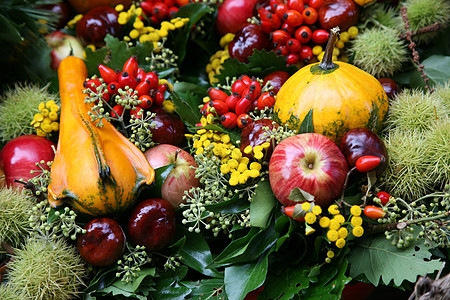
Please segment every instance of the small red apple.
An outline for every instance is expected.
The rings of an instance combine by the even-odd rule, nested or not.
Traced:
[[[129,216],[128,225],[128,235],[133,244],[143,246],[145,246],[147,250],[157,250],[162,248],[167,245],[175,234],[175,211],[172,205],[166,200],[158,198],[152,198],[139,202],[137,205],[132,211]]]
[[[52,145],[56,148],[55,144],[46,138],[35,135],[25,135],[15,138],[7,143],[0,152],[0,169],[4,171],[6,185],[9,187],[21,187],[24,185],[13,181],[22,179],[22,180],[26,181],[36,176],[36,174],[31,174],[31,171],[41,169],[35,164],[43,160],[46,162],[54,160],[54,151]],[[49,169],[45,163],[46,169]]]
[[[198,167],[193,156],[184,150],[176,146],[168,144],[160,144],[146,151],[144,154],[153,169],[155,169],[174,163],[176,164],[169,174],[163,184],[161,190],[161,195],[163,199],[169,201],[176,209],[183,202],[182,198],[185,191],[189,191],[191,188],[199,186],[199,179],[195,177],[195,171],[194,167]]]
[[[240,28],[247,20],[253,16],[254,7],[258,0],[226,0],[219,6],[216,22],[216,27],[217,31],[220,35],[224,35],[227,33],[236,33]]]
[[[47,43],[52,49],[50,54],[51,58],[51,63],[50,67],[54,70],[56,70],[62,60],[66,57],[71,55],[76,57],[83,58],[84,53],[84,49],[79,40],[73,36],[64,33],[60,31],[56,31],[44,37]]]
[[[298,188],[314,196],[315,203],[324,207],[329,206],[341,193],[344,185],[348,170],[347,162],[344,156],[335,143],[323,135],[314,133],[304,133],[287,138],[280,142],[275,148],[269,163],[269,178],[271,186],[275,196],[283,205],[288,206],[295,205],[297,202],[290,200],[289,197],[291,192],[294,188]]]
[[[114,264],[121,256],[125,248],[126,237],[122,228],[116,221],[110,218],[96,218],[87,223],[85,227],[86,233],[77,237],[76,246],[80,254],[90,265],[97,266],[106,266]]]

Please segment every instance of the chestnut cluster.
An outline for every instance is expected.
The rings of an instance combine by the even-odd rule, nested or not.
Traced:
[[[84,227],[85,233],[78,236],[76,243],[79,252],[86,262],[93,266],[107,266],[115,263],[123,256],[126,246],[127,239],[132,244],[148,251],[158,250],[164,248],[171,240],[175,233],[175,210],[169,202],[160,198],[149,198],[138,203],[129,214],[126,221],[122,224],[110,217],[99,217],[91,220]]]

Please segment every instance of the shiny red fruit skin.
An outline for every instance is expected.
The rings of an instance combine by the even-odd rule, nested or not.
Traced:
[[[378,80],[381,84],[387,95],[389,99],[393,99],[400,91],[399,85],[392,79],[390,78],[379,78]]]
[[[116,37],[119,33],[121,27],[118,22],[118,15],[117,11],[113,8],[108,6],[101,6],[93,9],[86,13],[81,20],[77,22],[76,29],[76,36],[85,44],[93,44],[97,46],[104,46],[104,39],[108,33]]]
[[[176,227],[175,222],[175,211],[172,205],[168,201],[158,198],[151,198],[139,202],[130,214],[128,222],[128,235],[133,244],[143,246],[145,246],[147,250],[157,250],[166,246],[174,236]]]
[[[87,232],[77,237],[76,246],[81,256],[92,266],[106,266],[114,264],[122,255],[125,248],[126,237],[122,228],[115,220],[108,218],[97,218],[90,221],[84,228]]]
[[[384,143],[375,132],[365,128],[356,128],[348,131],[343,137],[340,144],[340,148],[346,159],[350,168],[355,167],[357,160],[361,157],[367,155],[371,155],[380,157],[384,157],[384,161],[376,168],[377,174],[381,174],[385,169],[389,158],[387,150]]]
[[[169,113],[161,107],[157,106],[152,106],[150,111],[156,114],[152,122],[155,127],[150,129],[152,133],[152,139],[155,143],[162,144],[170,144],[176,146],[180,146],[184,143],[185,126],[183,122],[174,114]]]
[[[383,206],[387,204],[388,203],[391,196],[389,193],[382,191],[381,191],[376,194],[376,195],[381,201],[381,203]]]
[[[318,12],[318,18],[320,25],[320,27],[328,31],[334,27],[339,26],[341,32],[345,31],[351,26],[355,25],[358,21],[360,14],[360,10],[357,4],[352,0],[328,0],[321,6]]]
[[[274,89],[272,91],[276,94],[277,94],[282,85],[283,85],[290,76],[288,72],[282,71],[276,71],[266,75],[263,79],[263,86],[270,80],[272,88]]]
[[[0,169],[2,169],[5,174],[5,182],[8,187],[23,187],[23,184],[14,181],[22,178],[25,182],[26,181],[36,176],[36,174],[31,174],[30,171],[35,170],[40,170],[40,168],[35,165],[42,160],[46,162],[54,160],[54,151],[52,145],[56,150],[56,145],[46,138],[35,135],[24,135],[13,139],[6,144],[0,151]],[[46,164],[42,165],[49,171],[49,168]]]
[[[219,35],[224,35],[227,33],[235,33],[241,28],[242,24],[246,23],[247,19],[252,17],[254,12],[253,11],[255,5],[258,0],[226,0],[219,6],[216,22],[216,29]]]
[[[273,125],[273,121],[270,119],[259,119],[252,122],[246,126],[244,128],[241,133],[241,138],[240,149],[244,156],[252,158],[252,155],[246,154],[244,153],[244,149],[249,145],[253,147],[260,145],[266,142],[267,138],[264,134],[267,130],[263,130],[263,127],[268,127],[271,131],[274,127],[278,127],[280,125]],[[266,153],[264,159],[269,160],[274,148],[274,142],[271,142],[270,147],[266,149]]]
[[[253,54],[253,49],[261,50],[269,48],[270,42],[267,34],[262,31],[260,26],[253,24],[247,24],[237,32],[232,42],[228,46],[229,53],[231,58],[237,58],[241,62],[248,62],[248,57]]]

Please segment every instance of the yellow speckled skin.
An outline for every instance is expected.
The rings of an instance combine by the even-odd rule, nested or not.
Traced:
[[[290,128],[298,129],[308,112],[313,108],[313,120],[314,132],[323,134],[338,144],[347,131],[354,128],[366,128],[376,131],[380,129],[388,109],[388,98],[380,82],[370,74],[350,64],[342,62],[335,62],[336,67],[330,70],[324,70],[319,67],[319,63],[305,66],[290,77],[283,85],[278,93],[274,107],[275,117],[281,124],[289,123]]]
[[[103,120],[104,127],[97,127],[90,119],[87,113],[92,105],[84,102],[83,85],[87,75],[86,66],[81,59],[71,56],[62,61],[58,70],[61,103],[60,132],[55,158],[51,170],[51,180],[48,190],[48,201],[55,208],[64,202],[68,203],[78,212],[96,216],[112,214],[125,210],[134,202],[140,186],[144,184],[151,184],[154,180],[154,171],[149,164],[143,153],[120,133],[107,121]]]

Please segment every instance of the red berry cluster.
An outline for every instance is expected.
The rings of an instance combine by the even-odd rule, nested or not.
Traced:
[[[142,117],[137,113],[144,109],[149,109],[153,104],[161,106],[165,98],[164,94],[167,89],[167,84],[159,84],[159,76],[154,72],[147,72],[142,68],[138,66],[138,62],[135,56],[131,56],[125,63],[122,69],[116,71],[102,64],[98,65],[101,78],[92,78],[85,81],[84,86],[89,93],[93,93],[98,97],[111,104],[112,108],[111,117],[116,118],[123,117],[125,109],[130,109],[130,114],[137,118]],[[129,105],[128,100],[125,104],[120,102],[127,97],[130,99],[135,99],[135,109],[131,109],[133,105]],[[114,102],[110,103],[112,98]]]
[[[251,78],[247,75],[243,75],[232,83],[230,96],[224,91],[217,88],[210,88],[208,91],[210,101],[205,104],[201,110],[201,112],[205,117],[209,114],[215,114],[219,119],[222,125],[227,128],[231,129],[236,127],[243,128],[252,120],[248,114],[248,113],[256,109],[261,110],[272,108],[275,102],[275,94],[271,91],[262,91],[261,83],[255,78]]]
[[[287,64],[290,65],[300,62],[308,63],[313,56],[312,47],[315,45],[321,45],[327,43],[329,32],[321,28],[317,25],[319,8],[324,4],[324,0],[289,0],[285,1],[279,0],[270,0],[270,5],[259,7],[258,12],[261,22],[261,27],[264,32],[270,35],[273,46],[276,53],[285,56]]]
[[[164,20],[171,19],[173,15],[177,12],[180,7],[189,3],[189,0],[147,0],[140,2],[140,6],[146,17],[150,20],[151,24],[156,25],[154,24],[159,24]]]

